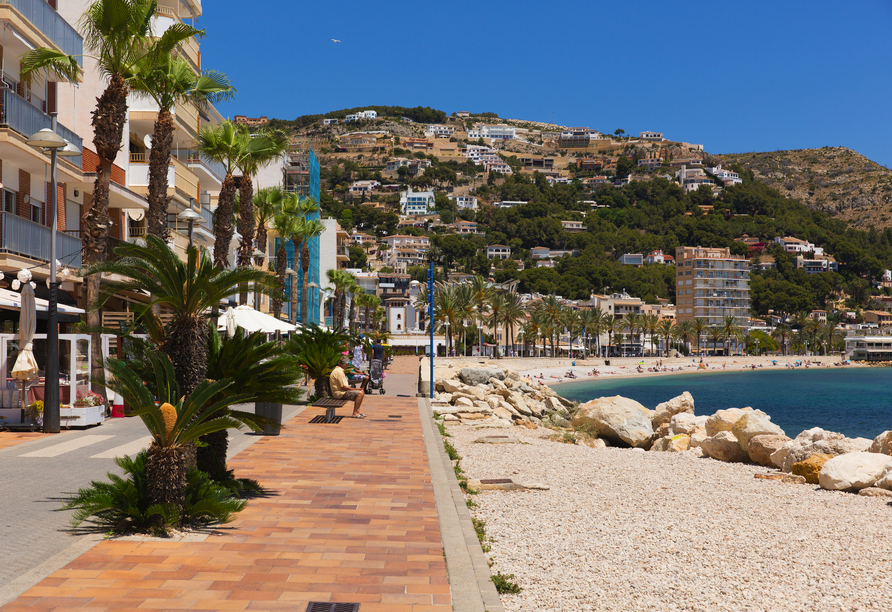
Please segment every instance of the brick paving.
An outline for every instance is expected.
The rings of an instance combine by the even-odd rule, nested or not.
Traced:
[[[52,435],[40,432],[27,432],[5,431],[0,431],[0,450],[30,441]]]
[[[216,610],[304,610],[309,601],[359,602],[361,612],[447,612],[453,610],[432,486],[416,399],[372,395],[363,406],[367,420],[344,418],[340,424],[308,424],[309,420],[324,409],[310,408],[293,418],[279,437],[265,437],[235,457],[230,464],[238,476],[255,478],[272,491],[268,497],[253,499],[235,522],[221,528],[203,542],[133,541],[104,541],[2,608],[3,612],[45,610],[211,609]]]

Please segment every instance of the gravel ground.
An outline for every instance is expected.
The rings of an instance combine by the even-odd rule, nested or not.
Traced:
[[[753,478],[753,474],[770,471],[757,466],[725,463],[688,454],[653,453],[614,448],[596,449],[546,440],[549,430],[478,430],[465,426],[450,426],[451,441],[462,457],[461,464],[469,478],[512,478],[515,482],[548,484],[549,491],[487,492],[474,496],[473,515],[485,521],[494,573],[514,574],[523,591],[518,595],[501,595],[508,612],[563,612],[588,610],[719,611],[838,611],[892,610],[892,520],[892,507],[884,500]],[[487,434],[515,436],[525,444],[473,444],[474,440]]]

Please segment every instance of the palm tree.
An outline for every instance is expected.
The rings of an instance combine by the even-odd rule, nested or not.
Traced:
[[[806,320],[805,329],[807,334],[810,339],[810,343],[812,352],[815,353],[815,346],[818,334],[821,328],[820,322],[816,318],[810,317],[807,322]]]
[[[285,191],[279,186],[261,188],[254,196],[254,209],[256,225],[256,233],[257,249],[265,253],[267,252],[268,226],[273,220],[277,213],[283,206]],[[261,260],[258,264],[262,263],[262,258],[257,258]]]
[[[156,61],[173,53],[178,44],[193,36],[200,37],[205,33],[184,23],[175,23],[156,40],[151,40],[151,21],[157,5],[156,0],[97,0],[88,6],[80,20],[78,29],[83,35],[83,46],[97,62],[97,71],[109,79],[106,88],[97,100],[92,123],[94,130],[93,144],[99,160],[90,207],[82,217],[82,248],[84,264],[88,265],[105,260],[110,223],[109,203],[112,166],[122,146],[123,132],[127,117],[128,80],[137,65],[144,61]],[[29,83],[35,73],[45,69],[75,83],[81,70],[76,57],[52,49],[40,47],[25,53],[20,60],[20,73],[23,83]],[[92,376],[98,390],[105,393],[102,383],[104,377],[102,345],[99,331],[92,334],[91,350]],[[92,275],[85,278],[87,303],[96,302],[100,292],[100,276]],[[100,312],[87,311],[86,322],[89,329],[100,329]]]
[[[675,326],[677,337],[682,340],[683,344],[688,347],[689,353],[690,351],[689,340],[695,332],[694,326],[691,320],[684,320]]]
[[[792,328],[788,325],[784,323],[779,323],[772,331],[771,335],[775,338],[780,338],[781,344],[782,355],[786,356],[787,339],[792,333]]]
[[[277,296],[273,298],[273,316],[278,318],[281,314],[282,302],[279,295],[284,295],[286,286],[287,256],[285,242],[294,234],[299,217],[295,213],[298,203],[297,194],[281,192],[281,201],[277,204],[278,196],[274,194],[270,196],[273,202],[273,214],[271,220],[271,228],[279,235],[280,243],[276,253],[276,260],[275,271],[279,291]]]
[[[594,338],[596,347],[594,351],[588,346],[590,352],[600,355],[600,335],[603,330],[603,325],[604,315],[602,309],[597,308],[588,309],[581,312],[581,317],[584,324],[583,332],[587,337],[587,345],[589,338]]]
[[[507,347],[509,343],[507,342],[509,333],[511,338],[510,346],[514,347],[515,343],[515,328],[521,321],[525,319],[526,315],[520,301],[520,297],[515,293],[508,293],[506,296],[506,303],[503,312],[503,318],[506,328],[506,354],[507,352]]]
[[[503,293],[499,291],[495,291],[490,295],[489,304],[490,317],[487,323],[493,331],[500,329],[503,322],[503,312],[507,306],[507,302]],[[495,356],[497,359],[501,358],[499,351],[498,338],[496,338]]]
[[[357,296],[362,294],[362,290],[355,278],[351,273],[350,276],[350,281],[347,286],[347,291],[350,295],[350,304],[348,320],[349,329],[352,334],[355,330],[357,308],[356,299]]]
[[[629,330],[629,338],[630,344],[634,344],[636,340],[636,331],[639,331],[642,322],[639,314],[633,312],[624,316],[625,327]]]
[[[665,343],[665,356],[668,357],[669,355],[670,340],[672,335],[673,323],[670,319],[664,319],[658,324],[657,331],[659,336],[663,338]]]
[[[811,318],[807,312],[802,311],[794,315],[793,327],[797,329],[798,343],[803,355],[805,352],[805,346],[804,337],[808,323]]]
[[[563,305],[561,301],[554,295],[547,295],[537,306],[544,317],[544,321],[549,330],[549,336],[552,349],[552,357],[556,357],[559,355],[555,351],[555,334],[558,333],[558,346],[559,344],[559,336],[561,328],[560,325],[562,321]]]
[[[238,247],[237,266],[246,267],[251,265],[253,255],[255,234],[255,216],[253,210],[253,186],[252,177],[262,167],[281,156],[288,147],[288,138],[279,132],[267,131],[256,134],[248,134],[246,126],[240,126],[240,137],[238,141],[242,146],[235,160],[235,164],[242,174],[239,184],[239,232],[242,236]],[[243,304],[247,303],[247,295],[243,293],[239,300]]]
[[[607,355],[609,356],[613,338],[613,334],[615,333],[617,320],[613,314],[608,314],[603,317],[603,321],[604,331],[608,334],[608,338]]]
[[[740,328],[737,324],[734,315],[727,315],[723,317],[720,329],[721,336],[724,340],[725,345],[724,352],[726,356],[730,354],[730,339],[736,335],[739,332]]]
[[[344,306],[346,293],[351,281],[355,279],[346,271],[330,269],[325,272],[329,282],[334,289],[334,297],[332,315],[332,327],[339,329],[344,329],[344,324],[345,310]]]
[[[479,327],[482,323],[486,315],[485,313],[492,290],[487,280],[481,276],[477,275],[470,279],[469,283],[471,295],[470,305],[474,310],[475,313],[474,320]],[[483,355],[482,338],[482,333],[480,337],[479,355]]]
[[[168,170],[175,129],[172,111],[175,105],[189,102],[194,104],[200,109],[206,109],[209,104],[231,99],[236,90],[230,84],[225,74],[214,71],[202,71],[200,76],[196,75],[185,58],[163,55],[156,61],[152,58],[146,58],[136,66],[132,80],[132,90],[139,95],[152,98],[159,105],[159,111],[153,127],[152,144],[150,151],[147,226],[147,233],[158,236],[164,240],[168,239],[167,215],[169,202],[168,189]]]
[[[298,212],[301,216],[292,233],[292,240],[295,244],[295,255],[298,253],[298,245],[300,245],[300,264],[302,277],[301,298],[301,322],[306,325],[309,321],[307,310],[308,275],[310,264],[309,241],[322,234],[325,228],[321,221],[309,219],[307,215],[311,214],[319,210],[312,198],[306,198],[298,203]],[[295,256],[295,266],[298,258]]]
[[[456,328],[456,324],[460,321],[464,314],[463,307],[456,293],[454,285],[446,285],[440,284],[436,289],[436,293],[434,299],[434,316],[432,324],[439,324],[441,330],[445,332],[447,336],[447,343],[446,350],[448,354],[451,349],[452,345],[452,336]]]
[[[218,198],[218,203],[214,218],[214,232],[215,238],[213,258],[215,267],[225,268],[229,266],[229,252],[234,232],[233,215],[237,185],[233,173],[236,167],[236,162],[244,146],[244,136],[234,123],[227,120],[218,125],[201,128],[195,144],[195,149],[202,158],[208,161],[224,164],[225,176]]]
[[[700,339],[704,331],[707,327],[707,322],[703,317],[698,317],[692,320],[692,329],[696,336],[696,343],[698,355],[700,352]]]
[[[644,322],[643,327],[649,335],[651,346],[651,352],[655,353],[655,339],[659,318],[656,314],[651,313],[644,316]]]

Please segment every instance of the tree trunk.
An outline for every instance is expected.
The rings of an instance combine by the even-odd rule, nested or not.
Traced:
[[[287,256],[283,240],[276,254],[276,275],[278,282],[279,293],[284,296],[285,286],[285,272],[287,268]],[[274,298],[273,303],[273,315],[277,318],[281,315],[283,302],[279,298]]]
[[[310,321],[307,308],[308,280],[308,273],[310,265],[310,259],[308,243],[308,239],[302,240],[301,259],[302,280],[301,295],[301,322],[306,326]]]
[[[162,448],[153,442],[149,447],[146,460],[146,484],[150,500],[154,504],[172,504],[182,518],[185,502],[186,468],[182,447]],[[156,523],[159,527],[161,523]]]
[[[83,217],[82,245],[83,259],[85,265],[105,260],[110,219],[108,213],[112,165],[121,147],[127,112],[127,98],[129,89],[123,76],[116,74],[111,76],[108,86],[97,101],[96,109],[92,112],[93,141],[99,161],[91,205]],[[104,385],[105,373],[101,365],[104,357],[102,353],[101,334],[97,331],[91,331],[92,390],[107,398],[107,393]],[[86,281],[86,299],[88,306],[86,320],[89,329],[98,330],[101,324],[100,312],[90,307],[99,298],[100,278],[92,274]]]
[[[243,174],[239,187],[239,232],[242,236],[238,249],[237,264],[239,268],[252,267],[252,255],[254,248],[255,224],[253,204],[253,183],[250,175]],[[248,303],[247,287],[243,286],[239,298],[239,303],[243,305]]]
[[[206,379],[207,367],[207,325],[203,318],[177,317],[170,322],[165,332],[165,338],[160,347],[163,353],[169,357],[172,363],[180,396],[186,396],[192,393],[197,386]]]
[[[214,225],[215,242],[213,256],[214,266],[223,269],[229,268],[229,249],[233,234],[233,210],[236,188],[236,183],[231,174],[226,174],[218,200],[218,205],[215,216]]]
[[[174,128],[174,119],[169,109],[162,109],[159,113],[154,125],[151,149],[149,159],[149,176],[148,199],[149,207],[147,215],[147,232],[158,237],[166,242],[169,238],[170,233],[167,224],[168,208],[170,200],[167,192],[168,188],[168,171],[173,140]]]

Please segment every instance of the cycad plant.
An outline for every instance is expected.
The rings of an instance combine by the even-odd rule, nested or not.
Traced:
[[[107,384],[135,409],[133,414],[141,417],[152,438],[146,457],[146,482],[150,504],[173,505],[179,517],[184,513],[187,466],[184,447],[205,435],[230,428],[240,429],[243,425],[241,421],[223,412],[228,406],[246,401],[248,397],[237,393],[227,394],[222,393],[233,383],[227,379],[211,382],[204,379],[189,395],[181,395],[175,377],[172,362],[164,355],[155,353],[148,356],[154,376],[152,382],[157,396],[152,393],[144,382],[144,377],[125,362],[110,357],[104,364],[114,378]]]
[[[339,359],[351,341],[351,337],[348,333],[335,329],[328,331],[316,325],[310,325],[291,338],[286,345],[287,350],[296,357],[307,378],[314,381],[314,393],[317,398],[329,395],[329,376],[337,364]]]

